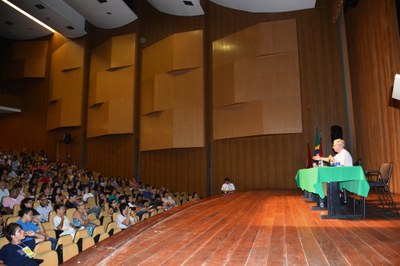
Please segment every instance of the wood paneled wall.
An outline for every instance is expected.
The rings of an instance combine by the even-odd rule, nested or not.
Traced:
[[[136,77],[140,77],[141,50],[174,33],[196,30],[204,30],[204,64],[206,148],[189,148],[139,152],[138,134],[126,134],[86,139],[87,116],[83,116],[82,127],[68,128],[46,131],[46,117],[49,86],[49,78],[10,81],[1,83],[0,92],[22,96],[25,100],[23,114],[0,115],[0,147],[10,147],[18,151],[24,147],[36,150],[44,149],[55,159],[56,146],[66,131],[70,132],[74,140],[69,148],[71,155],[77,163],[94,171],[98,171],[110,176],[132,176],[137,174],[141,181],[159,186],[164,185],[174,191],[198,192],[203,195],[218,193],[224,178],[229,176],[240,190],[260,188],[296,188],[294,177],[298,169],[305,166],[307,141],[313,148],[316,125],[322,133],[324,154],[331,154],[330,129],[331,125],[341,125],[344,130],[344,139],[349,139],[349,131],[346,125],[347,116],[342,78],[338,29],[338,25],[332,23],[330,1],[320,1],[317,9],[276,14],[265,14],[242,12],[225,8],[208,1],[201,1],[206,12],[205,16],[189,17],[170,16],[157,11],[145,1],[135,1],[135,10],[140,19],[118,30],[101,30],[89,26],[86,41],[87,56],[92,49],[113,36],[135,33],[137,37]],[[228,35],[258,23],[295,18],[297,27],[303,133],[257,136],[213,141],[212,130],[212,42]],[[399,67],[399,40],[396,23],[394,1],[383,1],[365,0],[348,13],[347,22],[354,105],[357,124],[356,131],[357,151],[353,147],[355,143],[348,142],[348,148],[355,158],[362,157],[367,167],[376,167],[379,162],[385,160],[399,161],[399,109],[390,106],[390,87],[393,82],[393,77]],[[134,133],[140,131],[140,91],[135,89]],[[85,60],[84,104],[87,104],[89,83],[88,55]],[[50,53],[60,46],[62,42],[56,35],[50,41]],[[394,176],[398,176],[399,167],[396,163]],[[138,78],[134,87],[140,88],[141,82]],[[1,47],[7,47],[7,43],[3,42]],[[399,181],[394,187],[399,190]]]
[[[174,191],[185,191],[189,193],[197,190],[202,196],[206,195],[206,155],[205,148],[182,148],[180,149],[170,149],[154,151],[146,151],[140,152],[140,178],[144,183],[160,185],[164,185]],[[160,12],[151,7],[145,0],[138,3],[139,7],[138,17],[152,18],[141,23],[140,28],[140,37],[142,40],[140,50],[145,48],[175,33],[192,31],[204,29],[204,16],[188,17],[183,17],[168,15]]]
[[[121,176],[132,177],[136,174],[137,162],[135,154],[136,146],[138,142],[136,134],[123,134],[119,135],[102,136],[85,140],[84,155],[86,164],[84,166],[91,170],[100,172],[107,176]],[[139,21],[136,21],[128,25],[114,30],[101,30],[91,26],[88,30],[88,47],[89,51],[103,43],[111,37],[138,32]],[[134,113],[138,112],[138,105],[134,103],[136,110]],[[136,80],[135,88],[138,88],[138,80]],[[137,68],[135,75],[138,76],[139,71]],[[135,95],[134,97],[137,102],[139,97]],[[87,84],[87,91],[88,93],[89,84]],[[133,131],[136,132],[135,126],[134,127]],[[88,72],[86,76],[90,76]],[[135,125],[138,123],[134,122]],[[88,58],[88,63],[90,59]]]
[[[323,146],[325,155],[329,153],[331,146],[329,137],[330,133],[330,126],[336,124],[344,126],[345,118],[345,108],[343,101],[339,55],[338,39],[336,25],[332,24],[328,6],[321,6],[315,9],[291,13],[275,14],[251,14],[225,8],[209,3],[209,24],[214,26],[209,27],[210,41],[214,41],[234,32],[241,30],[257,23],[295,18],[297,27],[300,77],[302,120],[303,134],[293,134],[250,137],[227,140],[213,141],[212,146],[212,170],[211,189],[212,194],[218,193],[224,178],[228,177],[235,183],[237,188],[243,190],[262,188],[296,188],[293,179],[298,169],[305,167],[307,141],[314,147],[315,126],[319,125],[320,130],[323,134]]]
[[[345,17],[348,43],[350,69],[352,85],[358,154],[363,160],[364,169],[377,169],[382,161],[394,161],[394,172],[392,186],[392,190],[399,194],[400,190],[400,110],[399,105],[395,106],[391,100],[392,88],[395,74],[400,72],[400,44],[395,1],[385,1],[363,0],[354,8],[349,9]]]

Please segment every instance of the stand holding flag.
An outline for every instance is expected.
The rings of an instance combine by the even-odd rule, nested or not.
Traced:
[[[318,155],[318,153],[321,157],[322,155],[322,151],[320,143],[320,138],[318,130],[318,127],[316,127],[315,143],[315,146],[314,155]]]
[[[311,153],[308,141],[307,144],[307,157],[306,166],[307,168],[311,168],[313,167]]]

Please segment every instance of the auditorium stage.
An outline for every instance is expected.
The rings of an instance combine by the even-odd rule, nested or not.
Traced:
[[[63,264],[64,265],[230,265],[391,265],[400,265],[400,217],[392,212],[385,212],[367,201],[367,212],[365,220],[320,220],[320,214],[326,211],[311,211],[312,203],[307,203],[300,197],[302,193],[298,190],[258,190],[218,196],[207,200],[187,204],[144,221],[107,239]]]

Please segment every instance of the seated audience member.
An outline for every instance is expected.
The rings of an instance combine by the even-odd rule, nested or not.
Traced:
[[[1,212],[0,215],[0,237],[3,237],[3,232],[4,228],[3,225],[4,223],[3,218]]]
[[[136,209],[136,213],[138,217],[139,221],[140,220],[142,219],[142,215],[146,213],[150,213],[152,211],[152,207],[147,207],[143,204],[146,202],[148,202],[148,201],[143,199],[143,197],[141,193],[140,193],[136,195],[136,201],[135,199]]]
[[[25,209],[21,209],[21,213],[20,217],[22,217],[16,222],[21,226],[24,231],[28,231],[31,230],[37,234],[35,235],[43,235],[44,238],[51,241],[53,251],[56,247],[57,241],[57,239],[51,238],[47,235],[45,230],[39,219],[33,215],[33,209],[31,208],[23,208]],[[29,238],[26,238],[22,241],[23,243],[32,239],[32,238],[27,237]]]
[[[88,230],[88,236],[92,236],[94,228],[96,227],[96,224],[90,222],[86,209],[84,202],[80,200],[79,199],[76,203],[76,210],[73,214],[73,224],[76,228],[80,228],[83,227]]]
[[[48,217],[49,217],[49,213],[53,210],[52,206],[48,202],[48,200],[46,196],[42,194],[39,197],[39,205],[36,209],[40,216],[40,221],[43,222],[49,222]]]
[[[83,201],[86,203],[88,199],[89,198],[94,198],[94,195],[90,192],[90,188],[91,187],[87,186],[84,188]]]
[[[221,188],[221,192],[224,193],[228,193],[233,192],[235,191],[235,187],[233,183],[230,182],[229,178],[226,178],[224,183]]]
[[[105,209],[105,204],[107,201],[105,194],[103,192],[99,192],[97,202],[99,207],[103,210]]]
[[[90,191],[88,186],[87,185],[84,189],[83,201],[86,203],[87,203],[88,198],[94,198],[94,196]],[[87,212],[88,214],[93,213],[95,214],[98,219],[100,213],[102,209],[102,207],[98,206],[94,206],[89,210]]]
[[[57,195],[63,202],[64,198],[64,194],[62,192],[62,187],[60,186],[56,186],[53,188],[51,200],[54,204],[56,201]]]
[[[34,209],[33,208],[33,200],[30,198],[24,198],[21,202],[20,207],[20,211],[18,212],[18,216],[22,217],[22,211],[27,208],[32,209],[33,213],[33,216],[39,216],[40,214]],[[23,229],[26,231],[24,228]]]
[[[118,225],[121,229],[125,229],[129,227],[135,223],[134,215],[133,212],[126,203],[121,203],[119,207],[120,211],[120,213],[117,218],[117,221]]]
[[[119,196],[118,200],[118,204],[125,203],[126,204],[127,203],[127,199],[125,195],[120,195],[122,196]]]
[[[117,190],[118,189],[114,188],[111,190],[111,194],[108,198],[108,201],[112,200],[116,200],[118,202]]]
[[[128,195],[127,202],[127,203],[130,208],[134,210],[136,209],[136,201],[134,197],[132,196],[134,195]],[[134,207],[135,209],[133,209]]]
[[[2,203],[3,206],[6,213],[11,214],[13,211],[14,205],[19,204],[21,204],[21,201],[25,198],[19,194],[20,190],[16,188],[12,188],[10,192],[10,196],[3,198]]]
[[[1,199],[4,197],[6,197],[10,195],[9,191],[6,186],[6,182],[4,181],[0,181],[0,201],[1,203]]]
[[[49,199],[47,200],[52,200],[51,187],[45,184],[43,184],[41,190],[41,194],[43,194]]]
[[[37,192],[37,184],[35,183],[30,185],[29,184],[28,192],[27,190],[26,197],[34,198],[36,196]]]
[[[201,200],[200,199],[200,198],[197,192],[195,192],[192,194],[192,198],[191,201]]]
[[[67,235],[71,235],[72,239],[74,238],[76,230],[75,229],[70,222],[66,215],[66,209],[64,205],[62,204],[58,204],[54,207],[56,214],[56,215],[53,219],[53,221],[54,229],[63,231],[60,235],[60,236]]]
[[[75,189],[78,196],[81,196],[82,194],[82,186],[80,181],[78,180],[77,180],[74,186],[74,190]]]
[[[151,187],[147,185],[146,186],[145,191],[142,192],[143,198],[149,200],[149,201],[153,201],[154,197],[153,199],[153,194],[151,190]]]
[[[109,180],[108,179],[105,183],[104,189],[104,193],[106,194],[110,194],[114,188],[111,184],[111,181]]]
[[[10,243],[4,246],[0,251],[0,262],[10,266],[17,265],[25,265],[34,266],[39,265],[37,261],[33,258],[34,254],[33,251],[37,243],[44,241],[43,235],[37,234],[32,231],[24,231],[20,225],[16,223],[10,223],[4,232],[6,236]],[[28,241],[22,242],[26,237],[33,237],[35,238]]]
[[[65,205],[66,209],[76,208],[76,203],[78,199],[78,197],[76,193],[73,192],[75,191],[71,191],[69,194],[69,198],[66,202]]]
[[[13,188],[17,188],[19,192],[19,196],[20,194],[24,199],[25,197],[25,192],[24,194],[23,189],[24,189],[21,183],[19,182],[18,182],[14,184]]]
[[[3,169],[2,176],[1,174],[0,180],[4,181],[8,181],[12,179],[13,179],[9,174],[7,169]]]
[[[176,202],[172,198],[167,191],[164,191],[163,195],[161,199],[161,200],[163,204],[164,209],[166,209],[167,210],[177,206]]]
[[[108,212],[109,216],[110,216],[114,215],[112,214],[119,211],[117,201],[115,199],[111,199],[110,201],[109,199],[109,207]]]

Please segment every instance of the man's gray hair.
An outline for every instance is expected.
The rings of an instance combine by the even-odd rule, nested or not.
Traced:
[[[345,141],[339,138],[340,139],[335,139],[334,141],[334,145],[336,145],[340,146],[344,148],[345,146]]]

